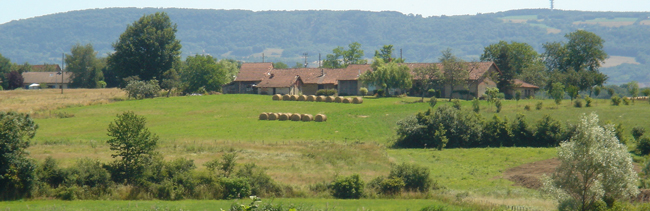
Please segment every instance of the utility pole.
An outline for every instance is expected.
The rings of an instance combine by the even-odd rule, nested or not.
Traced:
[[[321,65],[321,54],[319,51],[319,55],[318,66],[319,68],[323,67]]]
[[[303,53],[303,54],[305,61],[304,66],[306,69],[308,65],[307,60],[308,53],[304,52],[306,53]]]
[[[61,94],[63,94],[63,85],[64,73],[63,75],[64,66],[63,68],[64,62],[64,53],[62,53],[61,69],[60,74],[61,72],[61,84],[60,86],[61,90]]]
[[[402,53],[402,50],[400,47],[400,59],[403,63]]]
[[[262,53],[263,59],[262,63],[263,62],[264,64],[265,60],[265,56],[264,53]]]

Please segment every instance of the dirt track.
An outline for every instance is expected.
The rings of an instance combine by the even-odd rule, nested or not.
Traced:
[[[515,182],[515,185],[533,189],[537,189],[541,187],[540,177],[545,174],[550,176],[554,172],[556,167],[561,163],[556,157],[551,159],[545,160],[524,164],[507,170],[504,174],[504,178]]]

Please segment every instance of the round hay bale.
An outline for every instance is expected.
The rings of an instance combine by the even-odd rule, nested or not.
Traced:
[[[314,95],[311,95],[307,96],[306,102],[307,101],[313,101],[311,102],[316,101],[316,96]]]
[[[298,97],[298,101],[306,101],[307,100],[307,96],[305,95],[301,95]]]
[[[329,96],[325,98],[325,102],[329,102],[327,103],[332,102],[334,101],[334,97],[333,96]]]
[[[319,122],[325,122],[327,119],[326,115],[322,114],[319,114],[315,116],[314,121]]]
[[[344,98],[339,96],[340,97],[336,97],[334,100],[334,102],[339,103],[341,103],[342,102]]]
[[[297,101],[299,97],[298,95],[291,95],[290,98],[292,101]]]
[[[287,95],[283,95],[282,98],[283,101],[287,101],[291,100],[291,95],[285,94]]]
[[[259,115],[259,120],[268,120],[268,116],[269,117],[267,113],[264,112]]]
[[[320,96],[316,97],[316,102],[325,102],[326,97],[324,96]]]
[[[268,116],[268,120],[277,120],[279,117],[280,116],[276,113],[269,113]]]
[[[293,114],[292,114],[290,119],[292,120],[290,121],[300,121],[301,119],[301,115],[297,113]]]
[[[362,104],[363,102],[363,98],[359,97],[356,97],[352,99],[352,103],[357,104]]]
[[[273,94],[272,99],[277,101],[278,100],[282,100],[282,96],[279,94],[275,94],[277,95],[274,95]]]
[[[352,99],[350,98],[344,98],[343,101],[343,103],[351,103]]]
[[[310,114],[302,114],[301,119],[302,121],[306,122],[311,121],[313,120],[313,116]]]
[[[284,121],[288,120],[290,116],[285,113],[281,113],[278,118],[278,120],[283,121]]]

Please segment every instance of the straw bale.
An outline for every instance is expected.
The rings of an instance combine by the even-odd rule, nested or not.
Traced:
[[[284,95],[282,96],[282,100],[287,101],[291,100],[291,95],[285,94],[287,95]]]
[[[282,96],[279,94],[275,94],[277,95],[273,95],[272,99],[275,100],[282,100]]]
[[[325,102],[326,97],[324,96],[319,96],[316,98],[316,102]]]
[[[313,120],[313,116],[310,114],[302,114],[301,116],[301,120],[306,122],[311,121]]]
[[[356,97],[352,99],[352,103],[357,104],[362,104],[363,102],[363,98],[359,97]]]
[[[292,114],[290,119],[292,120],[290,121],[300,121],[301,119],[301,115],[297,113],[293,113],[295,114]]]
[[[333,102],[334,101],[334,97],[333,96],[329,96],[325,98],[325,102]]]
[[[299,97],[298,95],[291,95],[290,98],[292,101],[297,101]]]
[[[313,101],[311,102],[316,101],[316,96],[314,95],[311,95],[307,96],[306,102],[307,101]]]
[[[264,112],[259,115],[259,120],[268,120],[268,116],[269,117],[267,113]]]
[[[351,103],[352,99],[350,98],[344,98],[343,101],[343,103]]]
[[[285,121],[289,119],[290,116],[285,113],[282,113],[280,114],[278,119],[281,121]]]
[[[307,100],[307,96],[305,95],[301,95],[298,97],[298,101],[306,101]]]
[[[268,120],[277,120],[279,116],[278,113],[269,113],[268,116]]]
[[[341,103],[342,102],[344,98],[340,96],[336,97],[334,100],[334,102],[339,103]]]
[[[327,119],[326,115],[323,114],[319,114],[315,116],[314,120],[317,122],[322,122],[327,121]]]

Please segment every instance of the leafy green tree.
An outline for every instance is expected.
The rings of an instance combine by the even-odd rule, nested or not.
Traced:
[[[614,125],[608,125],[601,127],[598,123],[598,116],[593,113],[589,115],[583,115],[580,122],[577,126],[576,132],[569,141],[562,143],[558,149],[558,157],[561,162],[552,177],[543,177],[543,191],[556,198],[562,206],[570,210],[594,210],[598,203],[606,202],[611,206],[615,200],[624,200],[636,196],[639,192],[637,186],[638,177],[636,173],[627,147],[619,142],[614,133]]]
[[[650,96],[650,88],[644,88],[641,92],[643,95],[647,97],[648,96]]]
[[[376,57],[372,65],[373,71],[368,71],[361,75],[360,79],[364,84],[373,86],[380,87],[387,92],[389,89],[393,89],[398,88],[404,90],[412,88],[412,77],[410,69],[406,66],[393,62],[384,62],[383,59],[377,58]]]
[[[323,67],[328,68],[344,68],[351,64],[363,64],[367,62],[361,59],[364,55],[364,51],[360,49],[361,45],[357,42],[354,42],[348,45],[349,50],[346,50],[340,46],[334,49],[333,50],[333,54],[326,54],[326,58],[323,62]]]
[[[9,200],[22,198],[29,195],[36,179],[35,174],[36,166],[32,160],[28,158],[28,153],[24,150],[30,146],[29,140],[34,137],[38,126],[28,114],[24,114],[13,112],[0,112],[0,191],[0,199]]]
[[[296,63],[292,68],[304,68],[305,67],[304,64],[305,63],[297,62]]]
[[[599,86],[597,86],[593,88],[593,93],[596,97],[600,95],[601,89],[601,87]]]
[[[8,89],[8,81],[6,75],[10,72],[12,71],[12,67],[13,63],[7,58],[2,56],[2,54],[0,54],[0,84],[1,82],[0,86],[4,89]]]
[[[383,59],[385,61],[389,62],[394,61],[398,63],[404,63],[404,59],[398,58],[393,58],[392,55],[393,49],[393,45],[384,45],[380,50],[376,50],[374,56],[375,57]]]
[[[71,49],[71,54],[65,54],[66,71],[73,73],[72,74],[72,84],[74,87],[89,88],[100,88],[99,82],[104,80],[102,69],[105,64],[100,59],[96,58],[96,53],[92,45],[93,44],[80,45],[82,44],[75,44]]]
[[[118,182],[123,182],[127,184],[137,185],[142,182],[142,177],[147,167],[147,165],[155,154],[159,137],[151,133],[146,126],[146,119],[130,111],[117,115],[117,119],[109,124],[108,129],[108,134],[111,138],[106,142],[110,145],[110,149],[114,151],[113,158],[120,157],[120,159],[115,161],[111,164],[113,179]]]
[[[638,97],[639,93],[639,86],[638,82],[634,81],[632,81],[627,84],[627,89],[629,93],[632,97],[633,104],[635,101],[636,97]]]
[[[202,87],[207,91],[221,91],[222,86],[231,82],[238,72],[237,66],[229,61],[225,60],[217,61],[217,59],[209,55],[196,55],[187,57],[183,67],[182,76],[185,86],[186,92],[196,92]]]
[[[182,83],[180,75],[176,70],[175,68],[169,70],[164,73],[162,82],[160,86],[161,88],[166,90],[168,91],[167,96],[168,97],[169,97],[173,89],[179,88],[180,87]]]
[[[150,80],[154,78],[162,79],[164,73],[173,67],[175,62],[180,62],[181,45],[180,41],[176,39],[177,25],[173,24],[167,14],[158,12],[158,13],[143,16],[139,20],[128,26],[125,32],[121,34],[117,42],[113,44],[115,52],[108,57],[108,64],[118,78],[125,78],[131,76],[138,76],[143,80]]]
[[[286,69],[290,67],[286,64],[282,62],[274,62],[273,64],[273,68],[276,69]]]
[[[559,105],[564,97],[564,93],[565,93],[563,84],[559,82],[555,82],[557,83],[553,83],[550,91],[549,92],[549,93],[555,101],[556,104]]]
[[[520,92],[522,91],[517,90],[515,93],[515,99],[517,102],[518,104],[518,102],[521,98],[522,93]]]
[[[161,88],[158,84],[158,81],[156,79],[148,81],[130,80],[127,84],[125,88],[123,88],[127,93],[130,98],[139,99],[149,98],[153,98],[157,96],[158,95]]]
[[[208,170],[213,173],[220,172],[220,175],[227,178],[228,177],[232,174],[236,166],[237,154],[236,152],[229,152],[224,154],[221,158],[222,159],[216,159],[206,163],[205,165]]]
[[[498,79],[498,87],[502,90],[508,90],[513,88],[512,80],[516,78],[523,73],[523,71],[532,67],[536,64],[541,64],[540,57],[533,47],[525,43],[500,41],[500,43],[492,44],[484,48],[484,51],[480,58],[481,61],[491,61],[495,63],[501,72]]]
[[[341,177],[337,178],[333,181],[331,185],[332,189],[332,194],[335,198],[346,199],[359,199],[363,194],[365,185],[363,181],[358,174],[354,174],[347,177]]]
[[[451,102],[453,94],[455,87],[460,86],[467,85],[467,83],[470,73],[467,63],[463,60],[459,58],[452,54],[452,50],[448,48],[447,50],[442,51],[442,55],[439,59],[443,66],[443,76],[440,81],[443,85],[448,85],[452,88],[449,92],[449,102]]]
[[[566,92],[569,96],[571,98],[571,102],[578,97],[578,93],[579,93],[578,87],[572,85],[568,85],[566,88]]]
[[[11,71],[5,75],[5,80],[7,80],[7,89],[11,90],[14,89],[19,88],[23,86],[24,79],[22,75],[19,71]]]
[[[421,94],[422,100],[424,100],[425,93],[430,89],[436,85],[438,85],[442,78],[443,78],[443,74],[440,70],[436,64],[431,64],[424,67],[418,67],[413,70],[414,78],[419,81],[419,86],[417,86],[418,90]]]

